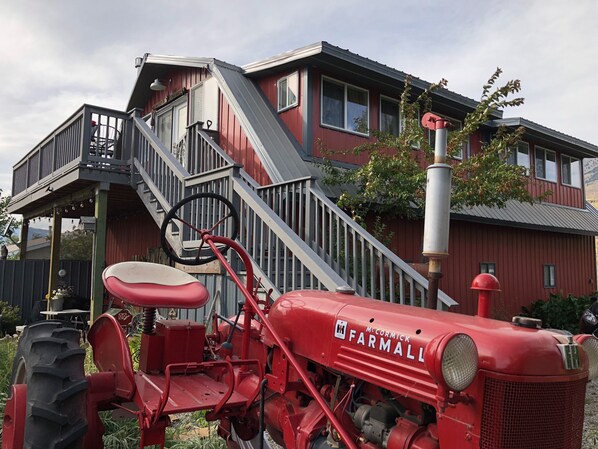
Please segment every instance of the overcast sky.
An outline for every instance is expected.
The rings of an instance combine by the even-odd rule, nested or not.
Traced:
[[[429,81],[449,79],[449,89],[478,100],[482,85],[498,66],[504,70],[504,80],[516,78],[522,80],[525,106],[505,112],[505,116],[519,116],[598,145],[598,127],[595,116],[598,88],[594,79],[598,70],[598,0],[505,0],[498,2],[471,0],[434,1],[430,0],[346,0],[262,1],[120,0],[80,1],[54,0],[0,0],[0,187],[6,195],[11,189],[12,166],[84,103],[124,110],[135,79],[134,58],[145,53],[213,57],[239,66],[322,40]]]

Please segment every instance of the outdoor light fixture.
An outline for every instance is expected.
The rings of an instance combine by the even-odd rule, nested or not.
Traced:
[[[150,89],[153,91],[162,91],[166,89],[166,87],[160,80],[156,78],[150,85]]]

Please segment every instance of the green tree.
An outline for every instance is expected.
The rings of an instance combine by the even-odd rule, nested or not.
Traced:
[[[323,166],[325,174],[324,182],[333,185],[346,185],[349,189],[338,198],[338,205],[350,211],[355,219],[361,222],[365,213],[372,211],[412,218],[419,217],[423,213],[425,200],[426,174],[425,168],[434,161],[434,148],[430,145],[426,130],[420,126],[419,117],[431,110],[431,95],[435,90],[446,88],[447,82],[443,79],[415,97],[408,77],[400,100],[401,134],[397,136],[375,130],[369,132],[374,138],[364,144],[347,151],[337,151],[321,148],[327,159]],[[489,142],[483,144],[481,151],[453,165],[451,206],[453,210],[479,205],[502,208],[511,199],[529,203],[542,199],[551,194],[550,190],[538,197],[533,197],[527,189],[529,177],[526,168],[508,163],[507,158],[508,152],[523,135],[523,128],[512,131],[500,127]],[[491,119],[493,111],[523,104],[523,97],[512,97],[521,91],[520,80],[511,80],[501,86],[496,85],[502,71],[498,68],[483,87],[481,99],[474,111],[467,114],[461,129],[448,132],[447,155],[458,156],[468,138]],[[335,153],[359,155],[366,153],[369,157],[368,163],[353,169],[344,169],[334,165],[332,159]]]
[[[3,195],[1,188],[0,190],[0,234],[4,231],[7,225],[11,218],[11,216],[8,212],[8,205],[12,197]],[[9,244],[13,243],[11,240],[0,235],[0,244]],[[11,227],[12,230],[20,226],[20,221],[14,220]]]
[[[93,233],[87,232],[80,230],[73,230],[73,231],[65,233],[61,235],[60,252],[62,260],[92,260],[93,237]]]

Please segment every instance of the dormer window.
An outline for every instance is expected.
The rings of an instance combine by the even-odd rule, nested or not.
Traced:
[[[298,73],[296,72],[277,80],[277,90],[278,96],[277,109],[278,113],[298,105]]]
[[[401,127],[400,112],[400,103],[396,100],[387,97],[381,96],[380,101],[380,131],[388,133],[395,136],[399,136]]]
[[[529,144],[526,142],[519,141],[514,148],[509,148],[507,157],[507,161],[509,164],[522,166],[529,172],[530,166],[530,161]]]
[[[322,78],[321,111],[321,124],[326,126],[348,131],[359,134],[368,135],[369,131],[369,92],[363,89],[327,78]]]
[[[562,183],[572,187],[581,188],[582,171],[581,166],[581,160],[565,155],[561,155],[561,171]]]
[[[536,178],[552,182],[557,182],[557,175],[556,152],[536,146],[535,151],[535,170]]]

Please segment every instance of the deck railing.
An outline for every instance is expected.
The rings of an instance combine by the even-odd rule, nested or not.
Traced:
[[[16,197],[25,191],[44,185],[55,177],[77,167],[84,167],[105,170],[117,170],[121,172],[129,169],[130,159],[130,130],[128,126],[128,114],[119,111],[88,105],[84,105],[44,139],[13,167],[13,177],[12,196]]]
[[[360,295],[403,304],[425,306],[428,282],[425,278],[355,222],[329,199],[315,184],[311,177],[263,187],[258,187],[242,169],[237,180],[243,182],[243,190],[255,192],[286,226],[323,260],[328,266]],[[242,237],[242,242],[269,277],[282,278],[277,284],[284,291],[302,287],[304,277],[312,275],[295,261],[293,252],[288,252],[286,246],[276,247],[281,243],[277,240],[269,240],[270,230],[262,230],[263,223],[259,220],[254,223],[248,216],[244,224],[245,237]],[[205,134],[196,129],[197,143],[202,150],[202,160],[219,161],[225,164],[233,161]],[[457,305],[455,301],[443,292],[439,292],[439,308]],[[235,184],[235,192],[242,189]],[[202,166],[197,164],[196,169],[201,170]]]
[[[180,162],[161,142],[141,118],[108,109],[84,105],[14,166],[13,197],[43,187],[55,178],[76,168],[127,171],[132,165],[151,194],[151,201],[157,202],[152,214],[157,221],[161,210],[167,210],[184,197],[200,191],[208,191],[220,193],[232,200],[240,211],[241,230],[239,239],[249,252],[258,270],[281,292],[302,288],[333,289],[347,282],[361,295],[404,304],[424,305],[428,281],[357,224],[324,195],[311,178],[261,187],[222,150],[198,124],[190,126],[187,134],[185,159]],[[440,291],[439,307],[456,305],[455,301]],[[183,232],[177,235],[179,250],[189,235]]]

